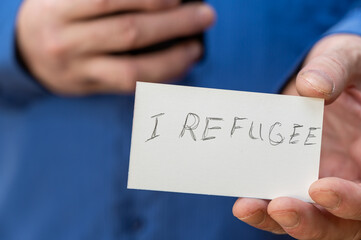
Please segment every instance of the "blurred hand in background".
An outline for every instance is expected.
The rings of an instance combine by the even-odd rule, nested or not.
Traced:
[[[192,35],[202,32],[213,24],[215,14],[211,7],[202,3],[192,3],[181,5],[179,0],[78,0],[68,1],[46,0],[27,0],[23,4],[18,16],[17,37],[20,54],[29,71],[47,88],[55,93],[63,95],[84,95],[98,93],[128,93],[134,91],[136,81],[163,82],[182,75],[202,55],[202,48],[200,43],[196,41],[190,41],[176,45],[168,49],[152,53],[136,55],[122,54],[115,55],[110,53],[124,53],[173,39]]]

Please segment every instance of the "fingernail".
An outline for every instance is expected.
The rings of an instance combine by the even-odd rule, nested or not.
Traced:
[[[297,227],[299,223],[299,215],[295,212],[283,212],[281,213],[275,213],[271,214],[271,217],[281,225],[282,227],[291,228]]]
[[[318,92],[322,94],[327,96],[331,95],[334,91],[335,86],[334,83],[331,78],[327,74],[322,71],[314,70],[309,70],[304,72],[299,76],[299,77],[303,78],[310,86],[312,88]]]
[[[260,210],[256,211],[256,212],[244,217],[238,219],[252,225],[257,225],[261,224],[265,221],[266,217],[266,215],[264,211]]]
[[[214,16],[214,12],[213,8],[208,5],[203,5],[199,7],[198,12],[198,16],[200,19],[201,24],[204,26],[209,26],[213,21]]]
[[[187,46],[187,51],[190,59],[198,59],[200,57],[201,53],[201,48],[199,44],[195,43],[192,43]]]
[[[331,191],[317,191],[313,193],[312,194],[312,199],[317,203],[323,207],[330,209],[335,209],[339,207],[341,200],[340,198],[335,192]]]

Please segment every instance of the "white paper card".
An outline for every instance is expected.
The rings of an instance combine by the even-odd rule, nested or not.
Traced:
[[[322,128],[324,101],[319,99],[291,96],[178,86],[137,82],[128,183],[128,188],[134,189],[153,190],[176,192],[270,199],[282,196],[287,196],[309,201],[308,188],[318,178]]]

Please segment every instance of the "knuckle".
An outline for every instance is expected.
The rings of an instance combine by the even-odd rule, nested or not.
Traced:
[[[356,63],[358,71],[359,72],[360,72],[361,66],[361,42],[359,36],[349,35],[348,37],[344,36],[343,39],[342,46],[341,46],[343,54],[350,58],[352,58],[354,63]]]
[[[137,46],[137,44],[139,37],[139,30],[137,26],[136,19],[134,16],[129,16],[125,18],[122,18],[122,25],[123,27],[122,32],[120,37],[122,41],[126,48],[133,48]]]
[[[86,68],[86,70],[83,70],[86,72],[85,79],[86,81],[90,81],[88,80],[91,79],[94,81],[94,79],[98,79],[104,75],[104,72],[102,68],[96,67],[96,65],[89,64],[89,67]]]
[[[335,50],[335,52],[331,54],[327,54],[326,57],[328,58],[328,62],[329,62],[331,66],[334,66],[334,70],[338,72],[341,76],[347,76],[348,72],[342,60],[343,59],[347,59],[347,56],[343,56],[345,55],[340,51]]]
[[[66,43],[62,40],[60,38],[57,33],[49,33],[51,34],[46,34],[44,41],[44,48],[46,55],[50,56],[52,58],[62,58],[67,52],[67,47]]]

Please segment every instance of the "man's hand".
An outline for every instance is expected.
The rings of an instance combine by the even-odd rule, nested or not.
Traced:
[[[135,56],[127,55],[115,55],[110,53],[126,52],[176,38],[188,36],[202,32],[214,22],[214,12],[209,6],[199,3],[180,5],[178,0],[28,0],[23,3],[19,13],[17,28],[17,37],[20,54],[30,71],[45,87],[58,94],[73,95],[83,95],[97,93],[125,93],[133,91],[137,80],[141,81],[160,82],[167,81],[184,73],[201,55],[202,50],[200,43],[193,41],[177,45],[167,50]]]
[[[238,199],[233,208],[234,215],[243,221],[257,228],[279,234],[286,233],[298,239],[357,240],[361,239],[361,104],[361,38],[353,35],[335,35],[326,38],[319,42],[310,53],[296,79],[287,86],[284,93],[289,94],[324,98],[328,105],[325,109],[321,157],[320,174],[321,179],[312,184],[309,190],[309,194],[316,204],[307,203],[291,198],[278,198],[270,201],[251,199]]]

